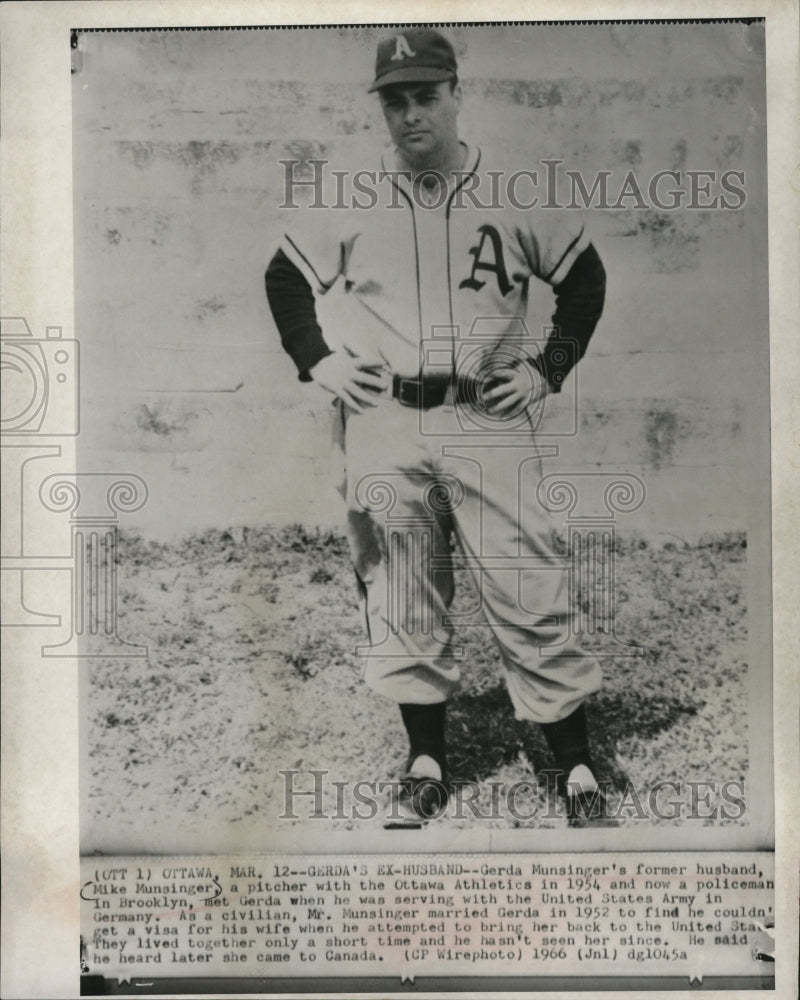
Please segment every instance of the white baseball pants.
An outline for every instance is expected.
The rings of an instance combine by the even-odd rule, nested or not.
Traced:
[[[340,406],[336,439],[344,451],[345,478],[340,489],[346,499],[348,540],[360,587],[369,643],[362,649],[365,681],[376,691],[399,703],[429,704],[447,700],[459,686],[461,660],[457,626],[460,622],[490,626],[500,651],[508,690],[517,718],[546,723],[564,718],[601,685],[601,670],[596,658],[583,652],[573,632],[573,615],[569,606],[568,559],[553,549],[554,522],[535,497],[542,470],[530,421],[514,427],[514,435],[479,435],[463,418],[467,411],[448,405],[421,412],[385,397],[362,414]],[[456,620],[449,613],[455,589],[450,537],[455,537],[478,596],[476,607]]]

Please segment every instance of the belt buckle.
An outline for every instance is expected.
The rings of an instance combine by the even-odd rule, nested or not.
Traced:
[[[421,384],[418,380],[400,377],[398,381],[398,392],[397,397],[402,406],[418,406],[420,397],[421,388]],[[407,386],[409,390],[407,393]]]

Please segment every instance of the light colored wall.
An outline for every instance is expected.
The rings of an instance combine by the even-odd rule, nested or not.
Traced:
[[[280,345],[263,294],[263,273],[282,219],[282,172],[276,161],[288,157],[368,158],[383,146],[384,132],[375,100],[365,94],[378,30],[313,30],[81,34],[82,69],[73,79],[76,300],[76,333],[82,348],[81,469],[138,472],[152,488],[149,504],[125,523],[161,535],[210,526],[296,521],[334,525],[340,516],[327,476],[329,402],[316,387],[302,386]],[[749,203],[739,212],[655,214],[632,211],[595,212],[594,225],[610,278],[606,314],[579,372],[581,434],[563,444],[560,468],[634,471],[648,485],[648,504],[625,522],[638,528],[690,535],[712,528],[742,527],[764,496],[767,409],[763,63],[759,25],[618,26],[452,29],[466,90],[462,129],[486,148],[503,148],[514,166],[552,154],[585,171],[634,169],[643,178],[660,169],[744,169]],[[543,287],[530,314],[532,328],[547,321],[553,300]]]

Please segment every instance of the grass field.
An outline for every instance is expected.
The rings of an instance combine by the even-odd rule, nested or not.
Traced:
[[[345,539],[334,533],[293,528],[211,531],[168,545],[125,534],[120,541],[120,632],[126,639],[149,643],[148,659],[89,661],[87,740],[90,772],[83,828],[97,845],[122,830],[146,832],[148,821],[167,815],[177,822],[228,824],[262,821],[267,830],[283,808],[281,769],[328,769],[334,779],[375,780],[396,774],[406,749],[397,707],[371,693],[362,682],[354,646],[364,639]],[[605,688],[587,704],[591,733],[601,777],[611,782],[618,802],[629,782],[641,798],[661,780],[741,781],[747,774],[746,628],[743,601],[747,546],[742,535],[725,533],[690,545],[679,540],[655,543],[640,536],[626,536],[616,542],[616,634],[645,646],[643,656],[619,656],[613,637],[598,632],[586,644],[599,654],[605,672]],[[482,802],[492,781],[526,781],[551,763],[537,727],[514,719],[494,645],[486,628],[460,628],[455,638],[467,648],[461,691],[450,704],[448,732],[452,778],[480,782]],[[527,820],[506,816],[491,821],[503,825],[559,825],[564,820],[552,816]],[[460,572],[455,608],[468,606],[471,596]],[[353,819],[329,819],[330,827],[351,827]],[[634,808],[623,822],[642,823]],[[532,812],[521,793],[518,811]],[[309,822],[298,808],[298,824]],[[647,822],[681,822],[649,817]]]

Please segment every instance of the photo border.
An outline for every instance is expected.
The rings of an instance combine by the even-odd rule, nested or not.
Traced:
[[[72,331],[74,304],[72,284],[71,105],[68,48],[62,43],[71,28],[83,26],[144,28],[239,26],[292,21],[285,5],[248,2],[123,3],[7,3],[0,10],[2,29],[3,206],[2,283],[3,315],[24,315],[35,334],[56,322]],[[800,817],[797,794],[797,688],[798,636],[790,624],[798,603],[796,570],[800,557],[797,535],[800,455],[800,406],[797,401],[797,197],[800,181],[794,157],[797,146],[797,12],[789,1],[747,3],[703,3],[704,17],[766,17],[769,184],[773,540],[774,698],[776,797],[776,856],[783,889],[776,893],[778,938],[776,995],[790,995],[796,963],[797,830]],[[3,635],[7,667],[3,677],[3,845],[4,849],[3,996],[73,996],[77,985],[78,885],[77,811],[78,791],[77,712],[64,712],[64,706],[78,706],[77,671],[65,662],[31,662],[29,646],[16,635]],[[406,23],[432,20],[430,4],[393,4],[391,19],[364,4],[337,4],[337,23]],[[584,16],[573,20],[642,20],[653,8],[645,3],[573,4]],[[443,22],[489,22],[485,6],[469,3],[442,5]],[[660,7],[658,20],[691,19],[699,14],[697,3],[673,2]],[[563,4],[540,2],[536,7],[537,20],[563,21]],[[504,9],[503,22],[520,10],[519,20],[530,21],[531,10],[514,3]],[[325,24],[331,9],[315,3],[303,12]],[[41,961],[42,940],[48,941],[48,961]],[[64,600],[54,587],[54,607]],[[62,456],[69,456],[70,442],[64,442]]]

